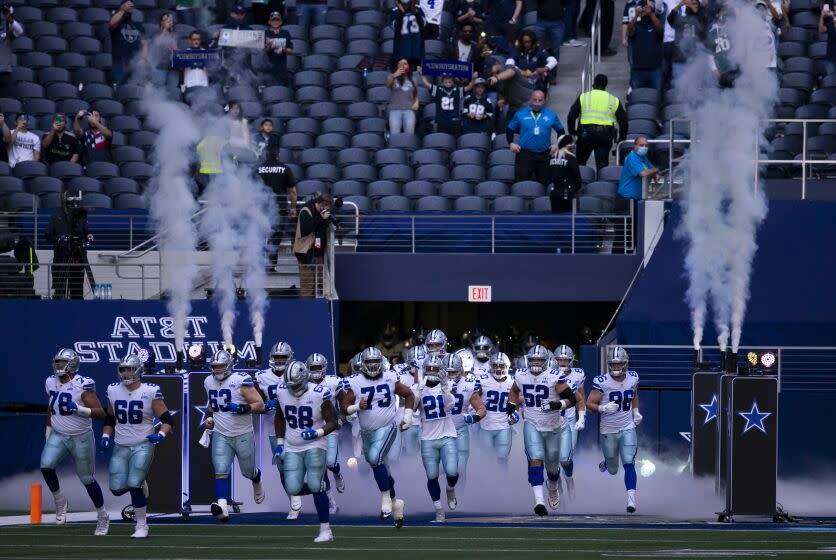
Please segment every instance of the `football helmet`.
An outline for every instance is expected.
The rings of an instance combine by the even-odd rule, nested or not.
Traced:
[[[379,349],[372,347],[368,347],[361,352],[361,373],[369,378],[377,378],[382,374],[383,368],[383,356]]]
[[[446,374],[446,377],[456,381],[464,374],[464,371],[461,356],[457,353],[451,353],[444,356],[442,360],[444,369]]]
[[[627,367],[629,360],[628,352],[622,346],[614,346],[607,349],[607,363],[610,373],[615,377],[621,377],[626,375]]]
[[[445,360],[436,355],[432,355],[423,362],[423,369],[424,379],[429,383],[435,384],[444,381],[446,378]]]
[[[304,363],[297,360],[295,360],[289,363],[285,369],[283,379],[289,390],[294,396],[298,397],[305,393],[310,379],[310,373]]]
[[[327,366],[327,360],[325,356],[317,353],[309,355],[305,362],[305,365],[310,374],[310,380],[316,383],[320,383],[325,377]]]
[[[493,349],[493,344],[489,337],[482,335],[475,339],[472,348],[476,359],[483,363],[488,361]]]
[[[491,373],[494,378],[498,380],[501,380],[505,378],[511,365],[510,359],[504,352],[497,352],[491,357],[490,364]]]
[[[411,370],[417,370],[425,360],[427,357],[427,353],[426,348],[422,345],[417,345],[409,348],[406,355],[406,362]]]
[[[571,367],[575,359],[574,351],[567,345],[563,344],[556,348],[554,354],[557,360],[558,364],[561,368]]]
[[[233,371],[234,363],[234,359],[231,353],[224,349],[220,349],[214,354],[210,365],[212,373],[216,380],[221,381],[227,378]]]
[[[460,358],[462,362],[462,366],[463,372],[466,375],[472,372],[474,368],[474,358],[473,353],[469,348],[463,348],[456,351],[456,353]]]
[[[76,351],[68,348],[61,348],[56,354],[53,359],[53,373],[58,376],[71,375],[77,373],[80,363],[80,359]]]
[[[354,355],[349,363],[350,371],[351,374],[361,374],[362,356],[362,352]]]
[[[120,362],[117,369],[119,380],[123,385],[128,386],[141,380],[144,366],[142,362],[138,356],[134,354],[127,354]]]
[[[447,338],[444,332],[438,329],[434,329],[427,334],[425,346],[429,355],[443,356],[446,352],[447,342]]]
[[[531,348],[526,355],[526,360],[528,369],[532,374],[537,375],[541,374],[544,370],[549,357],[549,352],[545,347],[538,344]]]
[[[270,353],[269,365],[274,374],[281,375],[285,370],[288,363],[293,360],[293,351],[291,346],[287,342],[279,341],[272,346]]]

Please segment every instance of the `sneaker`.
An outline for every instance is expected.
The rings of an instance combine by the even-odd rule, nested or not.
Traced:
[[[393,501],[391,497],[387,491],[381,494],[381,508],[380,519],[383,520],[389,519],[392,515]]]
[[[146,501],[149,497],[150,493],[149,486],[147,482],[148,481],[143,481],[141,487],[143,494],[146,499]]]
[[[62,495],[55,498],[55,521],[57,525],[62,525],[66,523],[68,506],[68,499]]]
[[[598,467],[600,472],[602,472],[602,473],[607,471],[607,465],[606,460],[602,460],[599,464]]]
[[[446,488],[447,503],[450,510],[455,510],[457,506],[457,499],[455,491],[455,488]]]
[[[438,523],[442,523],[445,522],[446,518],[445,513],[443,509],[437,509],[435,512],[435,517],[434,522]]]
[[[334,540],[333,534],[330,528],[326,529],[321,529],[318,535],[313,541],[317,543],[322,542],[329,542]]]
[[[534,509],[535,514],[539,516],[547,516],[547,510],[545,505],[543,504],[537,504]]]
[[[210,506],[211,513],[220,521],[224,523],[229,521],[229,516],[227,504],[223,501],[224,502],[212,502]]]
[[[627,496],[627,504],[626,511],[629,513],[635,513],[636,509],[635,491],[628,491]]]
[[[149,528],[147,524],[141,525],[137,524],[134,532],[131,536],[131,538],[147,538],[149,533]]]
[[[402,528],[404,519],[404,507],[405,505],[403,500],[397,498],[392,501],[392,513],[394,517],[394,523],[396,528],[398,529]]]
[[[98,512],[97,520],[97,524],[94,533],[95,536],[104,536],[108,534],[109,526],[110,523],[109,516],[106,511]]]
[[[553,510],[558,510],[560,503],[560,494],[557,482],[548,481],[547,485],[549,506]]]
[[[326,495],[328,495],[329,503],[329,513],[333,515],[334,514],[338,513],[339,509],[338,505],[332,496],[330,492]]]
[[[290,520],[294,520],[298,519],[301,514],[302,510],[302,501],[300,496],[292,496],[290,500],[290,511],[288,512],[287,519]]]
[[[264,501],[265,497],[265,492],[263,482],[260,478],[258,482],[253,481],[253,492],[254,500],[256,504],[260,504]]]
[[[577,39],[572,39],[563,43],[563,46],[574,47],[581,47],[586,45],[586,43]]]
[[[334,478],[335,486],[338,493],[343,493],[345,489],[345,482],[341,472],[335,472],[337,473],[332,473]]]

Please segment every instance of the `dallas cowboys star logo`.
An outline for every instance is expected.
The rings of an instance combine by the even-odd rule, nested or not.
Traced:
[[[742,434],[745,434],[752,429],[756,429],[767,435],[767,433],[763,423],[765,419],[773,414],[772,412],[760,412],[756,401],[753,401],[751,410],[748,412],[741,411],[736,413],[747,421]]]
[[[160,427],[162,423],[159,418],[155,415],[154,414],[153,422],[153,426],[155,430],[159,428]],[[169,412],[172,417],[176,415],[179,411],[177,410],[169,410]]]
[[[706,404],[701,404],[698,406],[705,411],[706,415],[704,421],[704,425],[717,418],[718,406],[718,399],[715,393],[710,403]]]
[[[193,407],[197,412],[201,414],[201,419],[200,417],[199,425],[201,425],[205,422],[208,409],[208,403],[205,405],[193,405]]]

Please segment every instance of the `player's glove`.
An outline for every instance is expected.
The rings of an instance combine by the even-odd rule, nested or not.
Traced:
[[[474,424],[480,421],[481,417],[477,415],[466,414],[464,417],[464,422],[467,424]]]
[[[277,464],[281,462],[281,457],[284,451],[284,441],[281,439],[277,440],[277,444],[274,448],[273,453],[273,458],[272,463]]]
[[[277,408],[278,402],[276,399],[270,399],[265,403],[264,412],[269,412],[274,410]]]
[[[508,423],[509,425],[513,425],[519,422],[520,418],[520,414],[516,411],[508,415]]]
[[[112,443],[112,438],[106,435],[101,437],[99,444],[100,449],[104,451],[109,449],[111,447]]]
[[[582,431],[585,427],[585,414],[579,413],[578,416],[575,426],[575,430],[578,431]]]
[[[562,401],[545,401],[541,406],[541,411],[546,412],[557,411],[562,410]]]
[[[310,441],[310,440],[314,440],[324,435],[324,430],[319,430],[310,428],[301,432],[302,439]]]
[[[599,406],[598,405],[598,409],[600,413],[610,413],[618,411],[620,407],[618,403],[611,401],[607,403]]]
[[[251,406],[248,404],[242,404],[240,405],[236,403],[230,403],[226,406],[228,411],[234,414],[248,414],[251,410]]]
[[[166,435],[161,432],[157,432],[159,433],[154,433],[147,436],[148,441],[155,445],[161,442],[162,442]]]
[[[640,425],[643,419],[643,417],[637,408],[635,408],[634,407],[632,417],[633,415],[633,420],[635,425],[638,426]]]
[[[83,406],[79,405],[75,402],[71,401],[66,407],[69,412],[77,414],[79,416],[86,418],[90,417],[92,412],[90,408]]]

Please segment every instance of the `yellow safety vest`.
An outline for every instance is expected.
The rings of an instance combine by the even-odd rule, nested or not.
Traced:
[[[221,152],[225,144],[227,143],[225,139],[219,136],[207,136],[196,146],[200,161],[199,173],[204,174],[216,174],[222,172]]]
[[[580,95],[580,101],[581,110],[580,117],[580,125],[615,126],[616,122],[615,114],[619,106],[619,102],[618,98],[603,90],[594,89]]]

